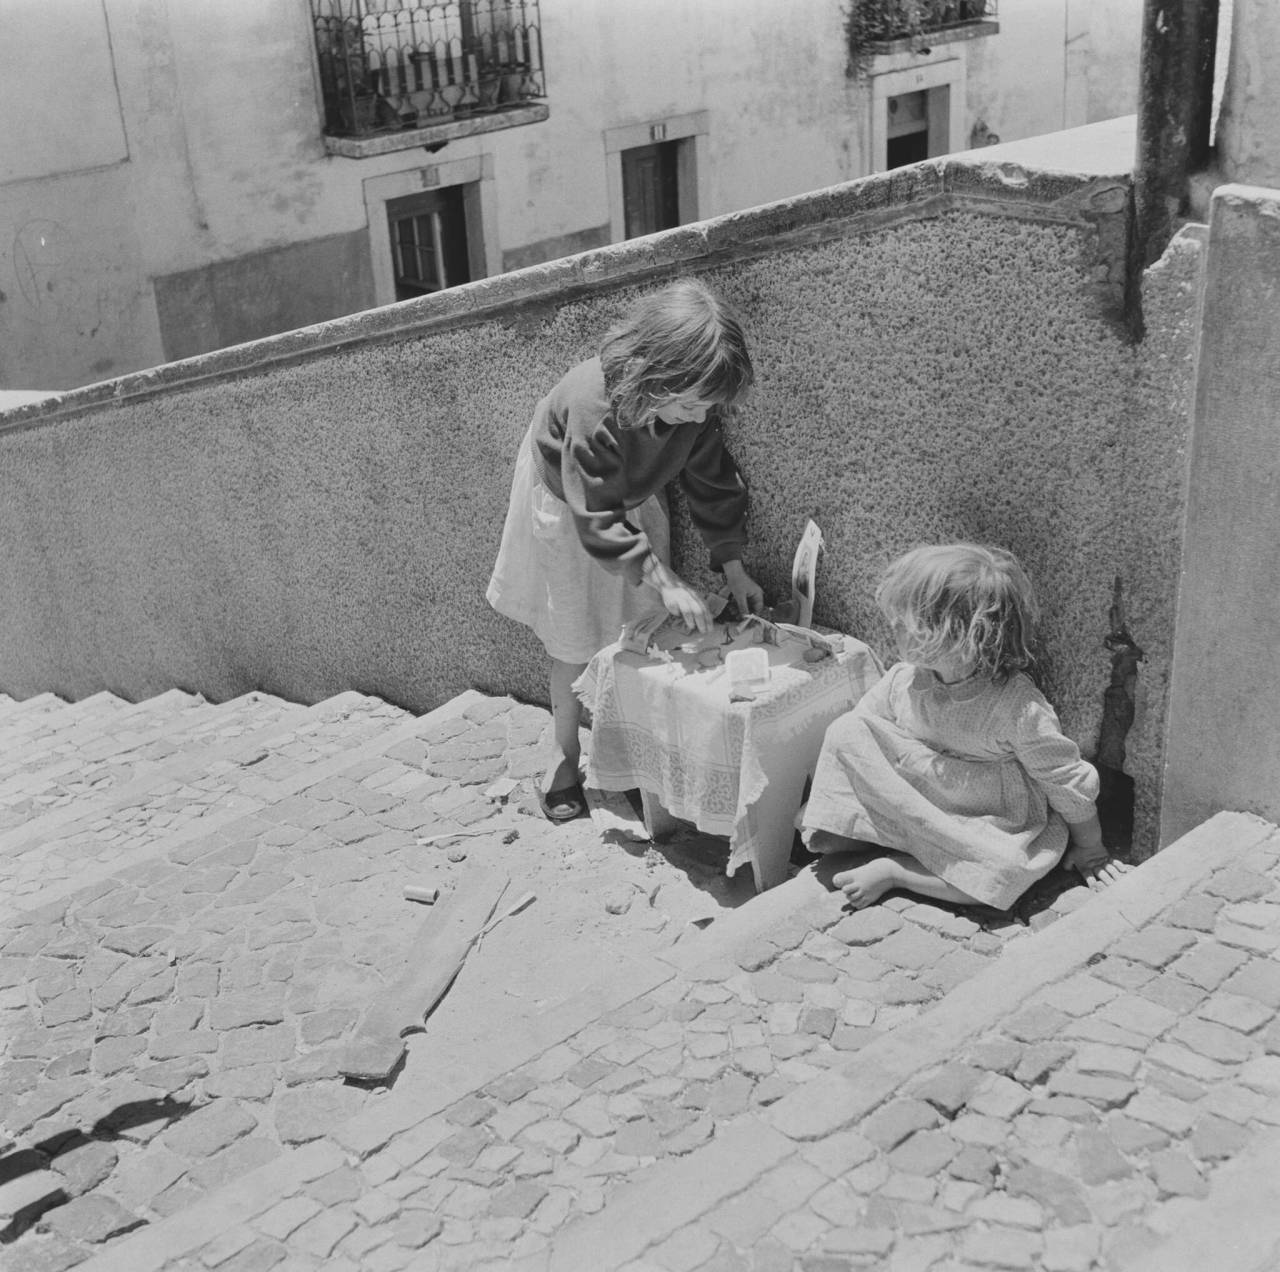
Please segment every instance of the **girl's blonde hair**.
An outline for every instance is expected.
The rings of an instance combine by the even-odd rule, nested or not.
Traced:
[[[950,658],[959,659],[1001,683],[1020,670],[1040,682],[1035,630],[1039,613],[1030,581],[1014,555],[1002,549],[964,542],[916,547],[889,565],[876,592],[876,601],[885,617],[906,630],[905,658],[928,664]]]
[[[719,405],[721,416],[729,414],[754,381],[754,373],[742,328],[732,310],[699,281],[685,278],[641,298],[632,307],[623,322],[606,335],[599,351],[607,390],[619,427],[626,429],[652,426],[658,408],[669,398],[692,393],[705,402]]]

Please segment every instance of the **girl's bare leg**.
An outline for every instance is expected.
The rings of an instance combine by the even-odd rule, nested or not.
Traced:
[[[903,889],[931,899],[958,904],[980,904],[976,900],[925,869],[918,861],[906,854],[887,853],[864,864],[834,876],[833,885],[842,889],[854,908],[861,909],[873,904],[891,889]]]
[[[553,748],[543,783],[543,794],[570,787],[579,782],[579,768],[581,757],[579,733],[582,717],[582,707],[572,688],[573,683],[585,669],[586,664],[573,664],[552,659],[549,684],[549,692],[553,721]]]

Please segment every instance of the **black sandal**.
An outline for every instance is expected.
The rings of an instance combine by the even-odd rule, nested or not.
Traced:
[[[574,820],[584,815],[587,810],[587,803],[581,783],[579,782],[545,793],[539,792],[538,799],[542,814],[551,822],[561,824]]]

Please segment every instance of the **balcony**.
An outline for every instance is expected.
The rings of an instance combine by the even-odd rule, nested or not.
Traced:
[[[910,51],[926,52],[930,47],[997,33],[997,0],[853,0],[845,19],[850,74],[857,77],[865,73],[870,58],[880,55]]]
[[[325,118],[325,147],[330,153],[359,158],[420,146],[434,149],[455,138],[537,122],[548,117],[538,0],[447,0],[443,3],[415,4],[410,0],[310,0]]]

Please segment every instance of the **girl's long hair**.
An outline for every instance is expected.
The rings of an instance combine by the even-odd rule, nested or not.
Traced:
[[[1031,583],[1015,556],[1004,549],[964,542],[916,547],[889,565],[876,592],[876,602],[888,620],[906,629],[906,660],[929,663],[948,658],[959,659],[1001,684],[1016,672],[1024,672],[1038,685],[1042,681],[1036,634],[1038,610]]]
[[[622,322],[606,334],[599,351],[607,390],[619,427],[629,429],[652,426],[658,409],[666,399],[690,393],[719,407],[721,418],[727,416],[753,383],[754,373],[741,324],[730,308],[699,281],[684,278],[643,297],[634,304]]]

